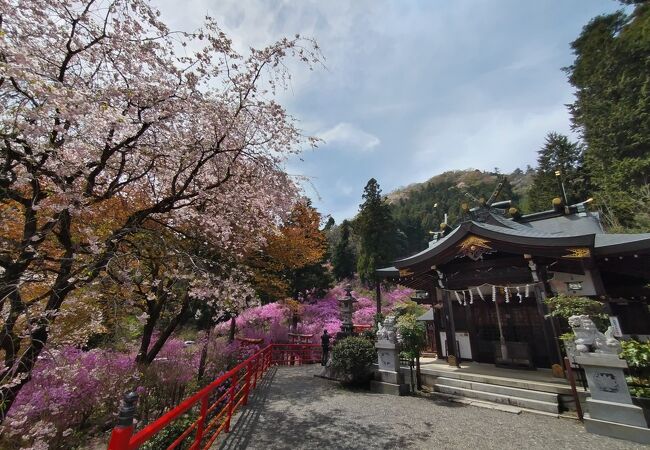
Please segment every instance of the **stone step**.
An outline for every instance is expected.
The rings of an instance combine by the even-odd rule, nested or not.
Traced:
[[[527,399],[535,400],[552,403],[558,403],[558,393],[546,392],[512,387],[495,384],[477,382],[447,377],[438,377],[435,381],[436,384],[473,390]]]
[[[442,384],[437,384],[433,387],[437,392],[477,399],[486,401],[514,406],[557,414],[559,413],[559,406],[557,402],[550,402],[517,397],[470,389],[453,386],[449,386]]]
[[[517,378],[513,378],[483,374],[469,373],[461,371],[456,371],[432,368],[423,366],[421,372],[425,378],[432,378],[439,377],[450,378],[479,383],[504,386],[523,389],[566,395],[572,395],[571,389],[568,383],[560,382],[547,382]],[[407,372],[402,368],[403,373]]]

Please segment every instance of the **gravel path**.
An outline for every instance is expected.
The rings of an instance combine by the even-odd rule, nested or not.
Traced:
[[[312,377],[321,367],[304,366],[298,367],[271,369],[243,412],[233,419],[234,429],[212,448],[235,450],[244,449],[400,449],[544,449],[633,449],[645,447],[624,441],[588,434],[579,422],[525,413],[515,414],[438,400],[415,397],[400,397],[343,389],[338,383]]]

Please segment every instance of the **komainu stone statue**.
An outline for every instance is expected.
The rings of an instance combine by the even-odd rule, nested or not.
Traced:
[[[592,347],[594,344],[597,332],[599,333],[595,325],[588,315],[577,315],[569,317],[568,322],[572,329],[576,337],[575,342],[577,351],[583,353],[587,353],[592,351]]]
[[[377,340],[384,340],[397,344],[396,318],[393,316],[387,316],[383,323],[380,323],[378,328],[377,335]]]
[[[620,353],[621,349],[620,343],[613,335],[613,328],[610,326],[604,334],[599,331],[588,315],[577,315],[569,317],[568,321],[576,337],[575,342],[577,352],[586,353],[593,352],[597,353],[616,354]]]
[[[612,326],[609,326],[605,332],[603,338],[597,337],[595,341],[596,350],[594,351],[597,353],[615,354],[617,355],[621,353],[622,348],[620,343],[613,335],[614,331]]]

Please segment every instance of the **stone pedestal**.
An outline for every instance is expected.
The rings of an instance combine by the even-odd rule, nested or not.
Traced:
[[[375,345],[378,355],[378,369],[375,373],[374,380],[371,381],[371,389],[373,392],[390,394],[395,395],[407,395],[410,391],[409,385],[404,383],[403,376],[400,372],[399,359],[399,346],[396,344],[387,340],[380,340]]]
[[[584,420],[587,431],[594,433],[646,444],[650,444],[650,430],[647,425],[642,409],[632,403],[623,370],[628,366],[625,361],[612,354],[584,353],[574,359],[584,368],[591,396],[587,401],[589,413]]]

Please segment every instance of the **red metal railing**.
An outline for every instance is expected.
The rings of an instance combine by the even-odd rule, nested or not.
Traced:
[[[108,450],[129,450],[136,449],[184,414],[199,406],[199,417],[182,432],[166,450],[175,449],[194,434],[193,442],[189,450],[209,449],[220,433],[230,431],[232,417],[239,407],[247,404],[250,391],[256,388],[261,378],[272,365],[296,365],[320,362],[322,348],[317,344],[271,344],[244,361],[180,404],[133,435],[133,425],[114,427],[108,446]]]

